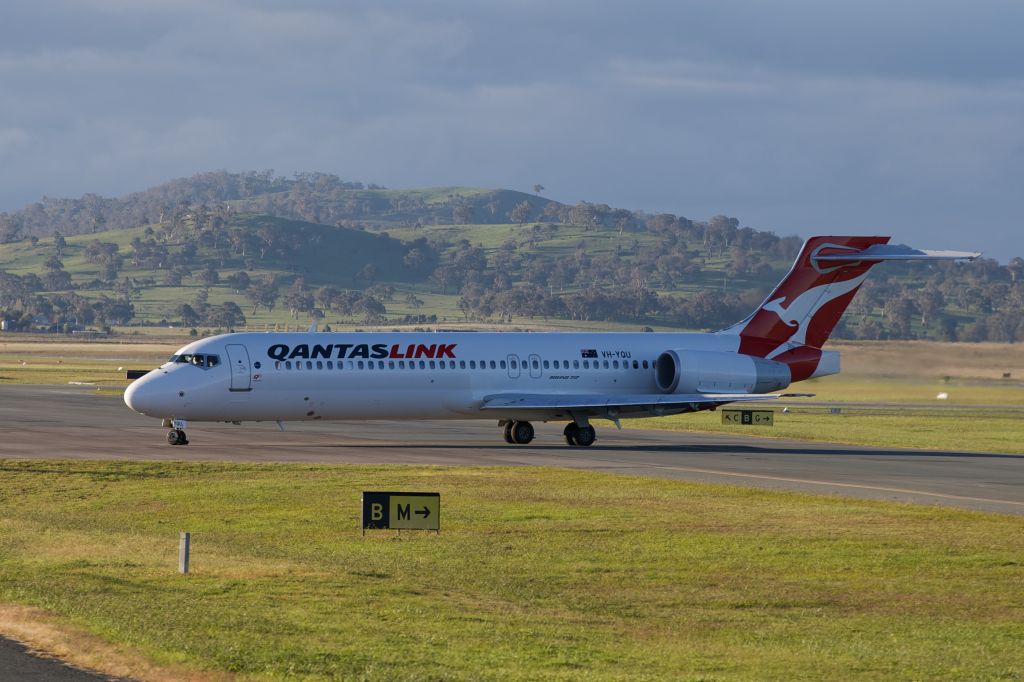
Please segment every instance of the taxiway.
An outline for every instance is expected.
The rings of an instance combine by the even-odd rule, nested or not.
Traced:
[[[889,500],[1024,515],[1024,456],[991,453],[870,448],[751,437],[738,431],[736,435],[702,434],[642,429],[617,430],[610,424],[598,423],[598,442],[590,448],[569,448],[563,444],[561,424],[537,424],[537,438],[528,446],[506,445],[494,421],[289,423],[284,433],[273,424],[190,424],[188,446],[169,446],[157,421],[131,412],[118,396],[99,395],[90,387],[0,385],[0,458],[190,460],[489,466],[551,466]]]

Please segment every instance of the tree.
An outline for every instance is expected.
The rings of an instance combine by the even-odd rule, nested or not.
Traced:
[[[858,335],[860,339],[875,340],[883,338],[884,331],[880,325],[875,320],[869,319],[860,326]]]
[[[1024,274],[1024,259],[1018,256],[1011,259],[1008,264],[1007,268],[1011,276],[1011,281],[1015,283],[1021,280],[1021,275]]]
[[[117,280],[119,269],[119,264],[117,260],[112,260],[103,264],[100,271],[100,279],[106,282],[113,282]]]
[[[225,278],[225,282],[235,291],[239,293],[247,289],[251,283],[251,279],[247,272],[243,271],[239,271]]]
[[[380,322],[386,313],[386,308],[382,302],[371,296],[367,296],[362,298],[360,305],[365,315],[364,321],[369,324]]]
[[[97,313],[97,317],[101,318],[105,324],[123,324],[130,320],[134,317],[134,305],[128,300],[123,298],[117,299],[110,299],[105,297],[99,302],[93,305]]]
[[[20,239],[24,226],[22,217],[5,213],[0,215],[0,243],[8,243],[16,241]]]
[[[533,187],[535,194],[540,194],[545,188],[542,184],[536,183]]]
[[[88,262],[101,265],[114,259],[119,250],[119,245],[115,243],[105,242],[95,240],[87,244],[85,251],[86,258]]]
[[[458,269],[454,266],[450,265],[442,265],[435,270],[431,275],[430,279],[439,287],[442,295],[447,294],[449,287],[457,287],[460,280]]]
[[[334,308],[335,303],[339,296],[338,290],[334,287],[329,285],[318,288],[314,294],[314,300],[323,310],[330,310]]]
[[[171,287],[177,287],[181,286],[183,279],[183,274],[181,270],[177,268],[173,268],[164,272],[163,285]]]
[[[940,337],[943,341],[954,342],[958,341],[958,334],[957,329],[958,325],[958,321],[956,317],[949,315],[942,315],[940,318],[940,325],[941,335]]]
[[[457,224],[467,224],[472,221],[474,213],[474,209],[471,202],[463,197],[458,197],[454,204],[453,213],[453,221]]]
[[[200,322],[200,316],[190,304],[182,303],[175,308],[173,316],[180,319],[182,326],[187,327],[192,327],[197,326]]]
[[[314,307],[314,297],[312,293],[306,286],[304,278],[297,278],[290,289],[283,298],[283,302],[289,309],[291,315],[294,320],[298,318],[299,313],[307,313],[312,311]]]
[[[71,289],[73,286],[71,275],[64,270],[60,269],[50,271],[44,275],[43,279],[45,287],[48,291],[59,291]]]
[[[227,301],[219,306],[211,306],[207,309],[203,319],[204,324],[220,328],[230,329],[239,326],[243,325],[247,322],[244,314],[237,304],[232,301]]]
[[[988,340],[1013,344],[1018,340],[1022,322],[1022,314],[1016,310],[1008,310],[997,313],[988,319]]]
[[[427,255],[420,248],[413,248],[403,257],[403,264],[407,267],[413,270],[418,270],[425,265],[428,261]]]
[[[509,215],[510,219],[514,222],[518,223],[520,227],[527,221],[530,219],[531,209],[529,202],[524,200],[513,208]]]
[[[911,319],[915,311],[915,307],[913,301],[909,298],[905,296],[898,296],[887,301],[883,309],[883,314],[889,323],[895,337],[903,339],[912,338],[911,327]]]
[[[941,292],[934,288],[930,287],[924,287],[917,290],[913,295],[913,300],[917,307],[921,315],[921,322],[922,326],[927,326],[929,318],[937,314],[942,308],[945,302]]]
[[[279,294],[278,282],[274,278],[260,278],[252,282],[245,292],[246,298],[253,306],[253,314],[255,315],[259,307],[262,306],[272,311],[276,304]]]
[[[415,292],[410,291],[406,295],[403,300],[408,305],[415,309],[419,309],[424,305],[424,301],[416,296]]]

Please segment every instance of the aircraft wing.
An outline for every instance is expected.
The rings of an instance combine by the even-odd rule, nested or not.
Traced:
[[[736,402],[761,402],[787,397],[809,397],[814,394],[753,394],[737,393],[733,394],[703,393],[677,394],[624,394],[618,395],[596,394],[538,394],[505,393],[486,396],[480,410],[556,410],[603,411],[614,409],[622,412],[667,410],[696,410]]]

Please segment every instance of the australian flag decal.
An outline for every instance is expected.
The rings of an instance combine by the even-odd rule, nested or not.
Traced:
[[[581,358],[598,358],[598,354],[596,349],[581,349]]]

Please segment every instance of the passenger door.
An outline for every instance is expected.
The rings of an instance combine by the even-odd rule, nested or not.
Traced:
[[[226,347],[231,378],[230,391],[251,391],[251,373],[249,357],[246,347],[240,344],[228,344]]]

